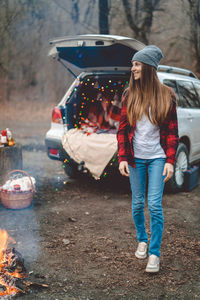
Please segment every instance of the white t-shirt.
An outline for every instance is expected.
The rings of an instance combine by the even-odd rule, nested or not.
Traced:
[[[160,144],[160,130],[158,125],[153,125],[149,120],[145,114],[144,113],[141,120],[136,122],[135,130],[133,138],[133,143],[134,155],[136,158],[147,159],[162,158],[166,158],[165,152],[164,151]]]

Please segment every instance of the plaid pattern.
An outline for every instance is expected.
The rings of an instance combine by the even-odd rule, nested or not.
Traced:
[[[119,122],[120,120],[121,107],[120,103],[110,102],[107,105],[106,110],[103,109],[101,105],[101,101],[90,106],[88,118],[90,119],[90,115],[92,114],[96,118],[95,123],[99,125],[97,126],[102,129],[109,129],[116,126],[113,125],[113,122]]]
[[[177,116],[176,107],[176,102],[174,98],[174,94],[172,94],[173,101],[171,102],[173,103],[172,107],[163,123],[159,125],[160,129],[160,143],[166,155],[166,162],[169,163],[174,164],[175,162],[176,151],[179,143],[178,130]],[[135,167],[134,157],[133,142],[133,138],[135,127],[135,122],[131,127],[127,118],[126,104],[123,98],[122,100],[123,105],[122,107],[119,128],[117,133],[118,147],[118,155],[119,163],[122,161],[127,161],[129,165]]]
[[[120,121],[121,107],[121,102],[115,102],[114,100],[114,102],[110,104],[109,111],[109,118],[115,121],[119,121],[118,122]]]

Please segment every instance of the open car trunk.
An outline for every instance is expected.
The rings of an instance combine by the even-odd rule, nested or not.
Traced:
[[[117,152],[117,142],[116,135],[119,124],[121,108],[121,97],[122,93],[128,84],[129,73],[111,74],[96,74],[97,75],[91,74],[85,75],[84,78],[80,79],[74,87],[66,103],[66,119],[68,130],[64,136],[62,141],[64,149],[75,162],[82,165],[83,169],[88,169],[95,179],[99,179],[105,173],[104,171],[107,165],[114,162],[113,159]]]
[[[111,74],[101,74],[99,73],[94,76],[93,74],[89,74],[80,79],[74,87],[71,92],[71,93],[66,102],[66,119],[68,130],[75,127],[87,131],[87,126],[94,129],[87,132],[110,132],[115,133],[118,128],[119,121],[120,117],[121,103],[121,97],[124,90],[128,85],[129,73],[120,73],[119,75]]]
[[[131,63],[131,59],[135,52],[141,50],[146,46],[144,44],[132,38],[124,37],[123,36],[94,34],[92,35],[81,35],[58,38],[50,41],[52,47],[49,53],[49,56],[65,61],[69,66],[74,67],[82,71],[115,70],[119,70],[121,69],[126,70],[130,69]]]
[[[78,35],[80,36],[58,38],[51,41],[52,46],[49,55],[63,62],[68,65],[68,69],[74,68],[80,71],[84,71],[76,80],[66,98],[66,109],[65,118],[67,127],[67,131],[63,137],[62,141],[63,147],[71,159],[91,173],[96,179],[101,177],[106,168],[114,158],[117,152],[117,142],[116,135],[119,124],[121,107],[121,96],[128,83],[131,65],[131,59],[135,52],[144,48],[145,45],[134,39],[119,36],[105,35]]]

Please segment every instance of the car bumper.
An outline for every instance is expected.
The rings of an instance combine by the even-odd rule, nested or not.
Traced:
[[[64,149],[62,145],[61,139],[57,139],[53,137],[48,136],[48,133],[45,138],[45,142],[46,150],[48,157],[53,160],[58,160],[64,162],[66,161],[64,160],[68,160],[68,164],[69,163],[74,166],[78,166],[78,164],[72,159],[71,158],[68,154]]]
[[[61,141],[54,139],[49,138],[45,138],[45,141],[46,151],[49,158],[52,159],[63,161],[64,155],[65,157],[64,149],[63,149]]]

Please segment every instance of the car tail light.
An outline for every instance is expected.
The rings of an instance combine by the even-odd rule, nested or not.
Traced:
[[[62,114],[60,109],[57,107],[55,107],[52,112],[52,122],[60,124],[63,124]]]
[[[59,150],[54,148],[49,148],[49,155],[57,157],[59,157]]]

